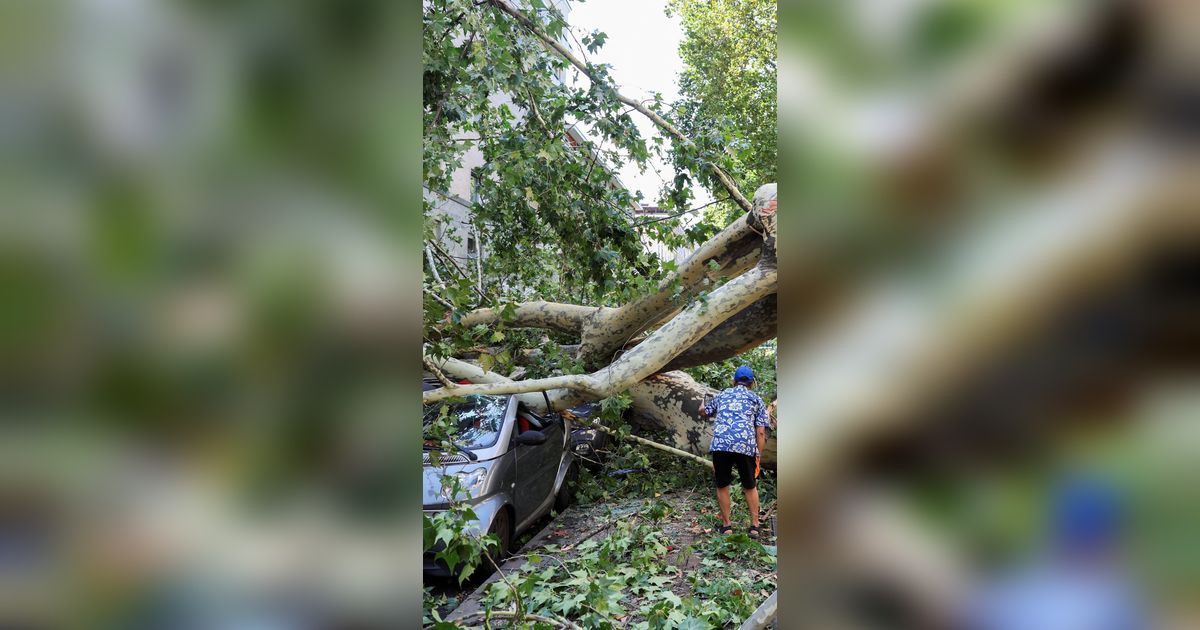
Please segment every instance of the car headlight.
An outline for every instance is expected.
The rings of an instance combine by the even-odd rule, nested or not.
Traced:
[[[469,471],[461,471],[453,474],[458,480],[463,492],[473,496],[480,492],[484,487],[486,483],[488,470],[485,468],[477,468]],[[443,494],[449,498],[450,490],[449,486],[443,485]]]

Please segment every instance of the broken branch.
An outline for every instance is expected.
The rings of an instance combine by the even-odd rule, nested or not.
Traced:
[[[691,453],[634,435],[622,435],[598,423],[585,418],[581,418],[565,409],[562,414],[571,420],[621,439],[629,439],[643,445],[700,463],[711,469],[713,465],[711,461]]]

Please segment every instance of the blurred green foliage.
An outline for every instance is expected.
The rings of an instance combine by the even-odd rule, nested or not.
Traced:
[[[116,437],[197,449],[218,446],[237,480],[279,488],[314,483],[328,487],[379,486],[357,503],[366,510],[392,510],[414,491],[396,483],[399,465],[392,455],[357,468],[346,463],[355,431],[379,432],[381,445],[401,446],[417,429],[380,423],[415,402],[394,407],[396,382],[417,381],[415,366],[398,368],[416,343],[396,331],[417,329],[416,282],[401,270],[418,265],[418,135],[415,69],[395,60],[418,57],[411,10],[395,3],[355,0],[343,2],[237,2],[129,3],[104,9],[88,2],[46,2],[9,14],[5,31],[30,30],[5,44],[5,67],[14,70],[0,127],[25,130],[0,149],[0,177],[11,205],[0,226],[0,348],[6,413],[48,424],[72,422],[103,427]]]

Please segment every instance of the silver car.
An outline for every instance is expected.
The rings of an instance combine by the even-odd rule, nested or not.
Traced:
[[[464,403],[436,403],[425,408],[423,425],[426,429],[442,412],[444,405],[450,405],[446,412],[457,426],[453,451],[437,453],[438,466],[432,464],[432,443],[427,441],[423,455],[423,510],[431,515],[450,506],[441,480],[444,475],[456,475],[468,497],[464,499],[472,508],[479,520],[473,524],[473,531],[497,534],[503,555],[508,552],[515,538],[554,507],[561,512],[570,503],[578,467],[570,446],[571,422],[557,414],[538,415],[517,401],[517,396],[468,396]],[[424,555],[424,572],[431,575],[450,575],[450,567],[433,559],[434,549]]]

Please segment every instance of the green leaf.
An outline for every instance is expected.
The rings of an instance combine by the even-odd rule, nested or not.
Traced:
[[[689,615],[677,624],[677,630],[707,630],[710,626],[710,625],[706,620]]]

